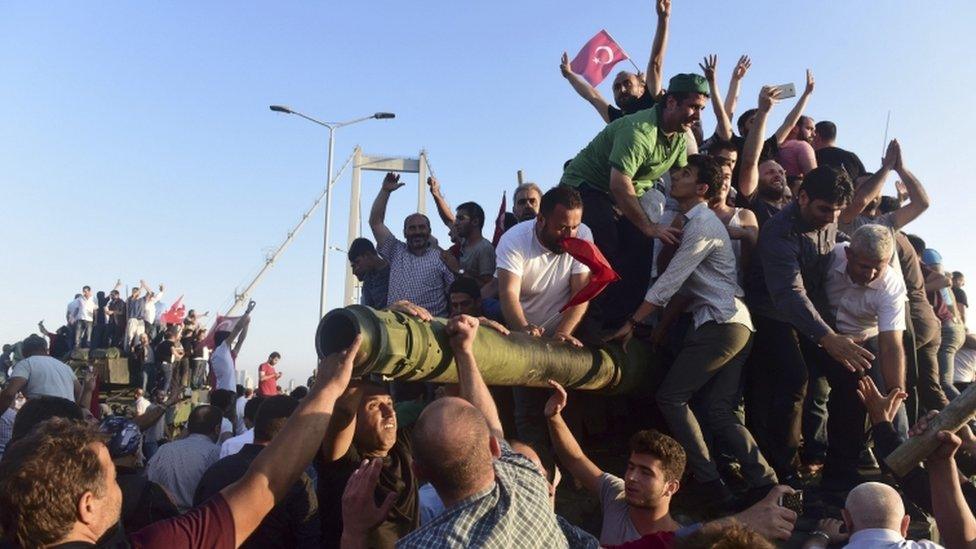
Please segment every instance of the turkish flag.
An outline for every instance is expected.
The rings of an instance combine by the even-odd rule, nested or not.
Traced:
[[[183,296],[181,295],[166,312],[161,315],[161,319],[164,323],[171,324],[181,324],[186,316],[186,309],[183,303]]]
[[[503,197],[498,214],[495,221],[495,229],[492,241],[492,246],[497,246],[498,242],[505,230],[504,225],[505,227],[506,201],[506,192],[503,190]]]
[[[225,331],[229,332],[233,330],[237,323],[242,317],[238,316],[231,317],[218,315],[206,336],[198,345],[209,348],[212,350],[215,348],[215,342],[214,340],[216,332]]]
[[[613,269],[595,244],[589,241],[577,238],[566,238],[560,241],[562,248],[574,258],[590,268],[591,275],[588,284],[578,292],[560,309],[560,313],[569,308],[588,301],[600,294],[607,286],[621,278]]]
[[[601,30],[586,43],[570,64],[572,71],[579,75],[594,87],[600,84],[618,62],[630,58],[610,35],[606,30]]]

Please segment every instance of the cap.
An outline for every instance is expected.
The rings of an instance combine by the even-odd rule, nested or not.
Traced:
[[[708,84],[705,78],[701,75],[690,73],[682,73],[676,75],[670,79],[667,91],[669,93],[699,93],[708,96],[710,92]]]
[[[141,444],[142,440],[142,435],[140,429],[133,421],[121,416],[111,416],[106,418],[101,422],[100,431],[110,436],[110,440],[106,442],[111,457],[116,458],[134,454]]]
[[[922,255],[921,260],[923,264],[931,266],[931,265],[942,264],[942,258],[940,253],[934,249],[928,248],[930,249],[925,249]]]

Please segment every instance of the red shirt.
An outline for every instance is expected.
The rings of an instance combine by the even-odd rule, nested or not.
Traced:
[[[163,549],[186,548],[232,548],[236,545],[233,515],[223,496],[218,493],[202,506],[194,508],[181,516],[153,523],[130,535],[128,540],[132,547],[158,548]]]
[[[266,362],[259,366],[259,382],[258,391],[261,396],[268,397],[277,395],[277,373],[273,366]],[[261,377],[271,375],[271,379],[261,380]]]

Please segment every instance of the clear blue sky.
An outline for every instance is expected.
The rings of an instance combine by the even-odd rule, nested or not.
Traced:
[[[557,69],[562,50],[572,54],[601,27],[610,31],[641,67],[646,63],[655,22],[653,2],[392,2],[158,3],[9,3],[0,8],[0,189],[4,198],[1,341],[21,339],[43,318],[56,327],[67,303],[83,284],[106,290],[120,277],[128,284],[163,282],[199,310],[227,307],[235,287],[243,286],[319,192],[325,181],[327,132],[300,119],[269,112],[268,105],[281,102],[326,120],[344,120],[383,110],[397,113],[395,121],[371,121],[339,131],[336,150],[337,169],[358,143],[369,153],[413,156],[424,147],[451,203],[475,199],[493,216],[503,190],[512,190],[518,168],[545,188],[557,183],[562,167],[603,125],[592,109],[575,95]],[[750,53],[754,66],[744,81],[739,110],[754,105],[759,85],[795,82],[801,88],[805,67],[813,68],[818,83],[807,113],[839,124],[839,144],[858,153],[871,170],[878,167],[886,112],[892,110],[890,135],[901,140],[907,165],[924,181],[934,206],[910,228],[942,252],[948,267],[976,274],[976,261],[967,246],[973,229],[972,169],[967,163],[974,120],[966,93],[976,87],[970,37],[976,9],[971,2],[675,2],[665,75],[695,70],[703,54],[719,53],[722,86],[737,56]],[[259,305],[239,365],[251,372],[273,349],[282,352],[284,376],[303,380],[313,368],[322,228],[320,211],[253,296]],[[345,246],[349,175],[336,185],[332,243]],[[389,223],[396,228],[416,203],[415,186],[393,195]],[[330,307],[340,305],[344,254],[332,256]],[[382,176],[364,176],[363,208],[366,213]],[[778,105],[772,120],[780,121],[792,103]],[[710,111],[704,113],[706,131],[714,125]],[[443,240],[447,232],[435,221],[435,234]],[[610,98],[609,81],[600,90]]]

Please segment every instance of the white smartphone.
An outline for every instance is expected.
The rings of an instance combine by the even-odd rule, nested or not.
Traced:
[[[784,99],[791,98],[796,96],[796,92],[795,87],[793,83],[788,83],[782,85],[774,86],[774,89],[780,90],[779,99]]]

